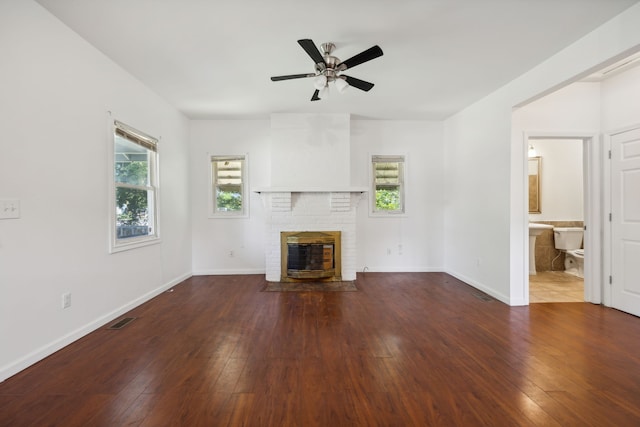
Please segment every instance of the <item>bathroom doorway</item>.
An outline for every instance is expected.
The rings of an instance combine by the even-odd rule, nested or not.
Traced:
[[[527,170],[527,150],[530,139],[581,139],[583,143],[583,152],[584,240],[584,301],[619,308],[612,301],[612,288],[616,281],[616,274],[620,276],[620,268],[633,264],[634,256],[622,261],[619,256],[615,259],[623,265],[614,272],[612,262],[612,222],[621,217],[620,206],[612,206],[612,162],[611,135],[637,126],[637,98],[629,95],[638,92],[640,77],[640,46],[635,46],[631,56],[613,58],[602,64],[602,68],[585,76],[577,76],[576,80],[550,92],[515,106],[513,120],[513,134],[522,144],[511,161],[522,161],[521,165],[515,165],[514,170],[522,171],[522,193],[517,192],[522,204],[513,210],[526,209],[528,191]],[[530,217],[526,210],[522,214],[524,245],[524,268],[513,271],[522,271],[523,285],[523,303],[529,303],[530,285],[528,267],[530,263],[530,253],[526,230]],[[526,129],[544,130],[539,132]],[[517,137],[519,132],[523,139]]]
[[[528,161],[537,165],[537,176],[532,177],[529,170],[529,222],[542,224],[579,233],[588,228],[589,204],[588,184],[591,180],[590,156],[593,138],[589,136],[579,135],[530,135],[526,138]],[[588,268],[584,268],[591,260],[590,254],[585,249],[588,239],[586,231],[575,249],[557,249],[553,228],[544,230],[536,239],[534,247],[535,273],[529,275],[529,303],[552,302],[585,302],[585,279],[590,273]]]

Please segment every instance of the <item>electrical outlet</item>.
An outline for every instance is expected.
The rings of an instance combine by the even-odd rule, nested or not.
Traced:
[[[70,307],[71,305],[71,293],[65,293],[63,294],[62,295],[62,308],[65,309]]]
[[[0,219],[16,219],[20,218],[20,200],[0,200]]]

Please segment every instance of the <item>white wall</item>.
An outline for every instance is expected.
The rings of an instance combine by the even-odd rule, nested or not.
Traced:
[[[193,224],[192,241],[193,254],[192,267],[194,274],[242,274],[265,273],[265,212],[260,195],[250,190],[270,185],[271,145],[269,120],[202,120],[190,122],[190,174],[192,194],[192,220]],[[210,196],[210,155],[236,155],[244,154],[248,155],[249,203],[249,216],[245,218],[209,218],[207,201]]]
[[[15,373],[188,276],[191,266],[187,139],[188,123],[182,115],[62,24],[35,2],[22,0],[0,1],[0,51],[3,55],[0,70],[0,199],[20,199],[21,219],[0,220],[0,353],[0,380]],[[109,196],[107,153],[109,137],[107,111],[112,111],[114,117],[150,134],[160,138],[161,228],[162,243],[115,254],[108,254]],[[61,309],[61,294],[71,291],[72,305],[67,309]]]
[[[573,133],[577,135],[581,133],[595,135],[600,130],[602,113],[601,104],[601,82],[574,82],[515,110],[513,116],[513,132],[526,132],[529,136],[550,135],[562,136]],[[526,143],[523,137],[522,143],[526,148]]]
[[[589,136],[597,136],[600,130],[602,112],[601,105],[601,84],[597,82],[576,82],[532,102],[514,111],[512,119],[512,133],[521,137],[521,144],[527,149],[527,138],[532,138],[532,143],[542,160],[541,202],[542,214],[529,214],[529,221],[584,221],[583,150],[583,140],[567,139],[553,139],[553,137]]]
[[[357,206],[357,270],[361,271],[366,265],[369,271],[415,271],[442,270],[443,262],[442,199],[443,183],[442,152],[442,123],[415,121],[369,121],[351,120],[350,154],[351,187],[369,187],[369,154],[407,154],[408,191],[407,214],[401,218],[369,218],[366,196]],[[263,273],[265,268],[266,213],[260,196],[252,192],[249,218],[226,219],[208,218],[206,200],[209,189],[209,154],[248,154],[250,167],[250,188],[270,187],[271,142],[269,121],[233,120],[191,121],[191,171],[193,238],[193,274]],[[298,182],[291,182],[291,186],[297,186]],[[234,257],[228,256],[233,249]]]
[[[605,132],[615,131],[640,124],[640,65],[636,67],[615,76],[604,81],[602,85],[602,104],[603,112],[602,127]]]
[[[444,263],[442,248],[444,244],[443,222],[443,195],[444,183],[442,129],[442,122],[412,121],[375,121],[357,120],[352,122],[351,151],[352,186],[370,187],[370,156],[377,154],[404,154],[406,158],[406,215],[383,218],[369,216],[372,193],[368,192],[358,206],[357,239],[357,270],[362,271],[366,266],[368,271],[442,271]]]
[[[350,185],[350,153],[349,149],[350,133],[350,115],[345,113],[339,114],[308,114],[279,113],[271,115],[271,186],[276,187],[292,187],[308,189],[313,188],[344,188]]]
[[[531,141],[541,159],[540,182],[541,214],[529,214],[529,221],[584,221],[583,172],[583,141],[579,139],[540,139]]]
[[[448,120],[445,125],[445,173],[446,177],[444,209],[445,251],[445,271],[505,302],[510,302],[508,261],[510,256],[509,236],[509,213],[510,201],[508,195],[510,190],[509,167],[510,160],[509,147],[500,144],[509,134],[510,108],[500,99],[496,101],[485,100]]]
[[[526,156],[522,132],[511,128],[512,108],[545,93],[551,93],[579,75],[585,75],[628,53],[640,44],[640,4],[632,7],[502,88],[475,103],[445,122],[445,154],[447,171],[445,226],[445,268],[450,273],[510,304],[517,305],[526,304],[527,298],[524,294],[526,273],[525,264],[525,249],[529,235],[525,229],[527,214],[524,187]]]

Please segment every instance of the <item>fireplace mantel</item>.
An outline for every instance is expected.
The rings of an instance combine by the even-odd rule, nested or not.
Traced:
[[[363,193],[368,191],[367,187],[355,187],[307,187],[303,188],[289,187],[274,187],[256,188],[251,191],[257,193],[284,193],[282,192],[291,193]]]

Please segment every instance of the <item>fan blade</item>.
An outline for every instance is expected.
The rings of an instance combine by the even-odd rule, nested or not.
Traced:
[[[306,74],[297,74],[291,75],[275,76],[271,77],[272,82],[273,81],[279,81],[292,79],[305,78],[309,77],[313,77],[317,74],[312,73],[308,73]]]
[[[319,90],[316,89],[311,99],[311,101],[315,101],[320,100],[319,95],[318,97],[319,93]]]
[[[345,70],[349,68],[352,68],[363,63],[384,55],[382,49],[377,45],[372,47],[344,61],[336,66],[336,69],[341,70]]]
[[[346,81],[349,85],[364,91],[366,92],[370,90],[370,89],[374,87],[374,84],[369,82],[345,75],[341,75],[341,77],[344,77]]]
[[[325,64],[324,58],[314,43],[311,39],[302,39],[298,41],[299,45],[305,50],[307,54],[311,57],[315,64],[321,64],[323,67]]]

